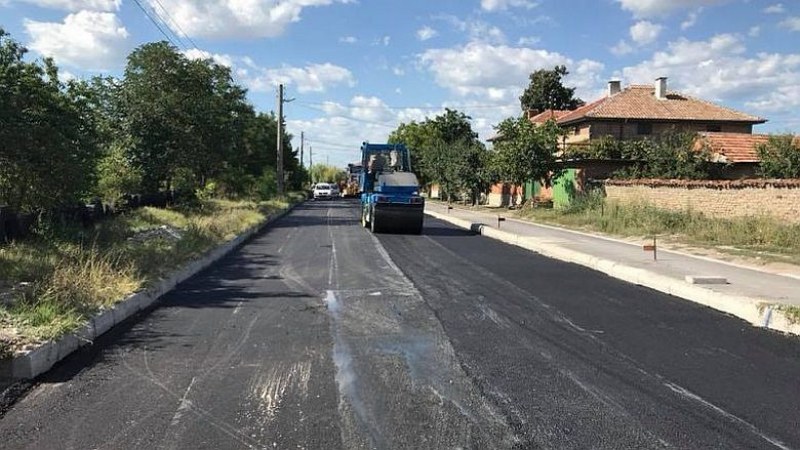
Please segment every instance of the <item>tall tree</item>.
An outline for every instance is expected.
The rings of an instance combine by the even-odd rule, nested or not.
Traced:
[[[46,58],[42,63],[24,61],[26,50],[0,29],[0,140],[0,203],[27,210],[41,210],[77,201],[89,190],[94,178],[94,169],[98,155],[96,127],[85,98],[66,88],[58,81],[58,70],[52,60]]]
[[[499,177],[503,181],[514,184],[521,185],[530,180],[548,180],[553,176],[557,176],[556,155],[558,148],[558,138],[561,132],[557,125],[551,121],[541,126],[536,126],[524,117],[519,118],[509,118],[500,123],[497,127],[498,132],[503,138],[495,142],[494,149],[493,165]]]
[[[565,87],[562,82],[562,78],[569,74],[565,65],[560,65],[551,70],[540,69],[530,74],[529,79],[529,84],[520,98],[521,109],[524,111],[532,111],[539,113],[549,109],[562,110],[573,110],[585,104],[580,98],[575,97],[575,87]]]

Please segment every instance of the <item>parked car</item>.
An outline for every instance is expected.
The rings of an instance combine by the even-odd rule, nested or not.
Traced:
[[[323,183],[317,183],[314,188],[313,193],[313,200],[324,199],[331,199],[339,197],[340,193],[338,188],[335,184]]]

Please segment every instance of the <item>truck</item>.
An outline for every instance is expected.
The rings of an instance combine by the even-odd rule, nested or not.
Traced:
[[[364,142],[361,148],[361,171],[359,183],[359,189],[361,193],[361,223],[374,233],[393,231],[420,234],[423,228],[424,210],[424,199],[421,195],[417,177],[411,170],[410,153],[403,144],[372,144]]]
[[[352,197],[354,198],[358,197],[360,189],[360,175],[362,170],[361,162],[348,164],[347,171],[346,169],[347,176],[346,180],[342,182],[341,191],[342,196],[348,198]]]

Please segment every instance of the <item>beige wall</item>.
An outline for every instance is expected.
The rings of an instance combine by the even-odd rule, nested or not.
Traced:
[[[690,211],[699,212],[711,217],[726,218],[767,215],[786,222],[800,223],[800,180],[774,182],[752,182],[748,183],[717,181],[678,183],[674,186],[660,185],[665,183],[634,182],[629,185],[619,185],[627,182],[606,182],[605,190],[608,201],[623,204],[638,204],[645,203],[659,208],[677,211]]]
[[[586,123],[577,126],[577,134],[575,131],[576,126],[566,128],[567,133],[564,141],[568,144],[583,142],[588,141],[591,137],[590,133],[591,129],[590,124]]]

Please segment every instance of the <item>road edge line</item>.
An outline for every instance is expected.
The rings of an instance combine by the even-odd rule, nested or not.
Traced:
[[[532,237],[522,236],[463,219],[452,217],[442,213],[426,210],[425,214],[487,237],[531,251],[556,260],[577,264],[629,283],[645,287],[735,316],[746,321],[755,326],[789,334],[800,335],[800,324],[792,323],[783,311],[774,304],[752,297],[724,294],[647,270],[630,266],[614,261],[569,249]]]
[[[28,379],[32,379],[48,371],[56,364],[83,346],[93,343],[97,338],[141,311],[150,307],[161,297],[172,290],[179,284],[196,275],[243,245],[251,238],[291,212],[296,206],[303,203],[299,202],[291,205],[268,216],[265,221],[252,227],[229,241],[207,251],[201,258],[190,261],[150,287],[132,294],[112,307],[101,311],[94,315],[82,329],[74,333],[67,334],[55,340],[48,341],[32,350],[0,362],[0,378],[4,378],[13,382]]]

